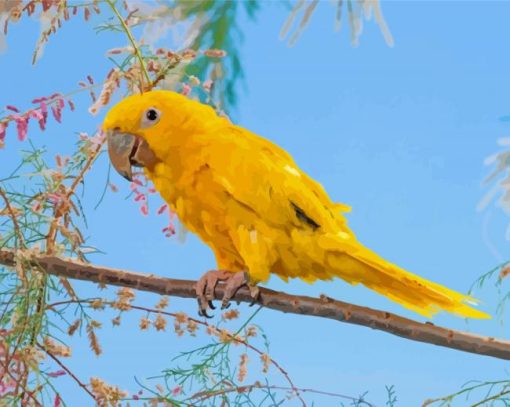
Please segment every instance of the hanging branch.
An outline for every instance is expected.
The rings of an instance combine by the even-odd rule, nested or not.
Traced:
[[[510,360],[510,341],[503,340],[440,327],[428,322],[422,323],[390,313],[340,301],[324,296],[320,298],[292,295],[282,292],[278,292],[261,287],[259,303],[265,307],[288,313],[320,317],[368,327],[379,330],[411,340],[428,343],[472,353]],[[27,258],[33,265],[50,274],[62,277],[131,288],[139,290],[185,298],[196,298],[195,291],[196,281],[173,279],[82,263],[74,260],[50,256],[38,255]],[[0,264],[14,268],[16,255],[11,251],[0,249]],[[249,290],[243,287],[237,293],[233,300],[240,302],[252,302]],[[215,294],[215,299],[221,299],[224,293],[224,285],[218,284]]]

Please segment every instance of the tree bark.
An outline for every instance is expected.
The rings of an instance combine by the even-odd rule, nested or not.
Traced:
[[[510,341],[503,340],[440,327],[428,322],[422,323],[387,312],[340,301],[323,296],[316,298],[286,294],[261,287],[259,303],[264,307],[288,313],[326,318],[381,330],[410,340],[428,343],[472,353],[510,360]],[[47,273],[62,277],[131,288],[166,295],[188,298],[195,298],[195,281],[173,279],[88,264],[69,259],[41,255],[32,258],[31,263]],[[6,250],[0,250],[0,264],[11,267],[15,266],[15,257],[13,252]],[[233,300],[240,302],[252,302],[249,290],[243,287],[237,293]],[[215,294],[216,299],[222,299],[225,287],[220,283],[217,287]]]

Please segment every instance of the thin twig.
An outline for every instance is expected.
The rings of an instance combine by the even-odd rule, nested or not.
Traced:
[[[332,299],[325,296],[318,298],[293,295],[264,288],[261,288],[259,302],[262,306],[287,313],[320,317],[368,327],[379,330],[411,340],[428,343],[472,353],[510,360],[510,341],[483,336],[436,326],[429,322],[423,323],[390,313]],[[87,264],[69,259],[41,255],[32,259],[33,265],[50,274],[88,281],[126,287],[166,295],[171,295],[186,298],[196,298],[195,287],[197,281],[172,279]],[[7,250],[0,250],[0,263],[11,267],[15,265],[15,254]],[[243,287],[235,294],[234,301],[251,303],[253,300],[248,289]],[[215,299],[222,299],[225,287],[220,283],[215,292]]]
[[[245,346],[262,357],[265,353],[237,335],[226,332],[229,339]],[[169,316],[175,318],[179,316],[176,313],[130,304],[129,308],[149,313],[158,314]],[[293,390],[297,391],[299,390],[292,381],[286,370],[282,368],[280,364],[270,357],[269,359],[271,363],[283,376]],[[76,303],[90,303],[95,300],[89,299],[87,300],[66,300],[53,303],[46,306],[47,309],[52,309],[58,306]],[[200,320],[187,316],[187,319],[206,328],[207,328],[212,326],[204,320]],[[115,302],[109,301],[103,301],[102,304],[111,307],[115,305]]]
[[[51,352],[45,347],[38,343],[37,342],[37,347],[38,347],[42,350],[61,367],[79,386],[92,397],[95,402],[96,398],[93,393],[89,390],[85,384],[78,379],[76,375],[74,375],[72,371],[68,368]]]
[[[150,77],[145,64],[145,62],[130,30],[125,21],[116,7],[113,0],[106,0],[109,5],[119,21],[131,44],[134,50],[135,54],[138,59],[140,63],[143,74],[142,77],[141,89],[143,93],[144,88],[143,79],[144,74],[148,87],[151,83]]]
[[[23,236],[16,216],[8,198],[5,192],[1,187],[0,190],[0,195],[3,199],[5,203],[8,212],[12,220],[15,232],[18,238],[19,244],[21,248],[25,248],[25,244]]]
[[[58,229],[58,223],[63,215],[71,210],[71,206],[69,202],[76,189],[84,177],[86,173],[91,167],[94,162],[97,158],[106,140],[105,137],[96,147],[94,151],[90,155],[87,160],[87,161],[68,189],[61,204],[55,209],[55,214],[50,226],[46,240],[47,244],[47,251],[50,255],[53,250]]]
[[[363,404],[370,407],[374,407],[376,406],[362,399],[337,393],[328,392],[306,388],[300,388],[269,385],[264,385],[259,382],[256,382],[250,385],[234,386],[220,390],[210,391],[201,391],[191,396],[188,400],[193,400],[197,399],[198,402],[202,402],[210,398],[233,392],[242,393],[249,392],[254,389],[280,390],[285,391],[299,391],[303,393],[310,393],[314,394],[340,398],[350,400],[357,406],[361,406]]]
[[[15,381],[17,385],[21,387],[23,391],[22,399],[21,401],[23,402],[24,395],[26,395],[34,401],[35,405],[39,407],[40,406],[42,407],[41,403],[37,400],[33,394],[33,392],[31,392],[26,388],[24,383],[22,383],[22,381],[15,377],[11,374],[8,368],[8,364],[3,364],[0,360],[0,365],[2,365],[3,371],[11,377],[11,379]],[[18,394],[17,390],[15,393]]]

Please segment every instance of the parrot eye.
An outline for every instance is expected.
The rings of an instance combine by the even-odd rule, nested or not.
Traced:
[[[141,123],[143,128],[149,127],[154,125],[159,121],[161,114],[158,110],[152,107],[145,111],[143,116],[142,119],[142,123]]]

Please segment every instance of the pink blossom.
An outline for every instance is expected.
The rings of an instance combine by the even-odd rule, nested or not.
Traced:
[[[58,371],[48,373],[47,375],[52,378],[54,378],[65,375],[67,373],[63,370],[56,370]]]
[[[185,84],[183,84],[182,87],[181,94],[183,94],[185,96],[189,95],[189,94],[191,91],[191,87],[189,85]]]
[[[49,201],[54,204],[58,204],[62,199],[61,195],[53,193],[48,193],[47,196],[48,201]]]
[[[11,117],[15,120],[16,123],[18,136],[18,140],[23,141],[25,140],[27,135],[28,129],[28,118],[24,116],[15,115]]]
[[[161,208],[158,208],[157,213],[159,215],[163,213],[168,208],[167,204],[164,204],[159,207]]]
[[[75,106],[73,102],[71,102],[73,101],[69,99],[67,100],[70,110],[73,111],[75,110]]]
[[[38,104],[47,100],[49,98],[45,97],[39,97],[41,98],[37,98],[33,100],[32,101],[33,104]]]
[[[141,194],[139,194],[135,197],[134,201],[137,202],[141,201],[145,201],[146,199],[145,195]]]
[[[153,194],[157,192],[156,191],[155,187],[152,186],[148,188],[147,191],[149,194]]]
[[[56,102],[59,108],[62,109],[65,107],[65,103],[63,99],[61,98],[57,99],[57,102]]]
[[[18,109],[14,106],[10,105],[6,105],[6,109],[13,111],[17,113],[19,113],[19,109]]]
[[[54,402],[53,407],[61,407],[62,403],[61,405],[61,399],[59,394],[58,393],[55,397],[55,398]]]
[[[40,110],[44,117],[46,117],[48,112],[47,105],[44,101],[41,101],[40,106]]]
[[[113,193],[118,192],[119,189],[118,188],[115,184],[110,182],[109,185],[110,188]]]
[[[145,216],[147,216],[149,212],[148,207],[148,206],[145,202],[140,208],[141,213]]]
[[[94,136],[89,139],[89,140],[92,144],[97,146],[101,144],[103,141],[105,137],[105,133],[101,132],[103,131],[98,131]]]
[[[41,120],[40,118],[39,121],[39,125],[41,129],[41,130],[45,130],[45,127],[47,119],[48,113],[47,104],[43,101],[41,101],[39,109],[42,116]]]
[[[203,88],[207,91],[210,91],[213,85],[213,81],[210,79],[207,80],[203,82],[205,83],[202,84]]]
[[[177,386],[173,389],[172,390],[172,396],[175,396],[173,397],[180,395],[182,392],[182,386],[179,385]]]
[[[12,380],[6,379],[8,380],[2,381],[0,381],[0,396],[2,396],[9,392],[10,391],[15,388],[16,383]]]
[[[32,211],[36,213],[40,212],[40,211],[42,207],[41,203],[38,201],[36,201],[32,206]]]
[[[44,119],[43,115],[40,110],[36,109],[34,110],[30,110],[28,113],[29,116],[39,121]]]
[[[61,123],[61,110],[58,106],[54,105],[52,105],[51,108],[53,115],[55,119],[58,123]]]
[[[44,118],[38,121],[40,129],[44,131],[45,130],[46,120],[45,122]]]
[[[162,233],[166,234],[165,235],[165,237],[170,237],[175,234],[175,229],[173,225],[169,224],[168,226],[162,229]]]

